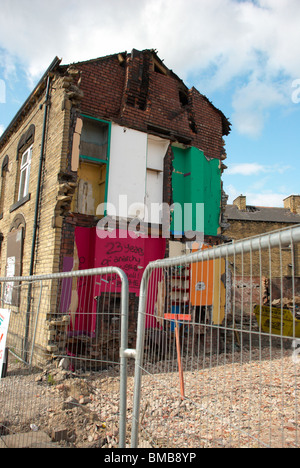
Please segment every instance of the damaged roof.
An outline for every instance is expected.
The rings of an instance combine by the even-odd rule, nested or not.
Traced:
[[[283,223],[300,224],[300,215],[292,213],[289,209],[285,208],[267,207],[247,206],[246,210],[241,210],[235,205],[227,205],[225,212],[225,216],[228,221],[233,220],[239,221],[260,222],[270,222]]]
[[[56,56],[34,89],[3,133],[0,138],[0,148],[4,146],[10,137],[17,129],[36,101],[42,94],[45,90],[47,77],[52,73],[58,71],[62,73],[67,72],[68,68],[73,66],[104,61],[114,56],[121,64],[129,59],[134,59],[138,54],[152,56],[154,66],[164,74],[173,78],[178,81],[181,89],[191,92],[197,91],[199,96],[219,115],[222,123],[222,129],[223,135],[229,135],[231,128],[231,124],[222,111],[216,108],[208,98],[200,93],[193,87],[190,91],[183,82],[172,70],[168,69],[164,63],[164,61],[159,58],[155,49],[146,49],[141,51],[135,49],[134,48],[130,54],[125,51],[85,61],[68,64],[61,64],[61,60]]]
[[[68,65],[64,65],[61,67],[66,69],[72,65],[74,66],[96,62],[103,61],[113,57],[117,57],[120,62],[125,62],[128,57],[134,58],[141,54],[151,54],[153,58],[155,66],[161,70],[167,75],[172,77],[177,80],[186,91],[189,91],[189,89],[185,84],[181,78],[165,65],[164,60],[159,57],[157,53],[156,49],[144,49],[142,50],[132,49],[131,54],[125,51],[96,58],[84,61],[76,62]],[[194,86],[190,89],[197,91],[208,104],[220,115],[222,122],[223,131],[223,135],[228,136],[231,130],[231,124],[229,120],[220,109],[216,108],[212,102],[204,95],[198,91]]]

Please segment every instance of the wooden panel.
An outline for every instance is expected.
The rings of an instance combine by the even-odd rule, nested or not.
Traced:
[[[209,306],[213,304],[213,293],[214,271],[214,260],[209,260],[211,261],[207,261],[191,264],[191,286],[190,290],[191,294],[191,298],[190,299],[193,306]],[[202,250],[209,248],[209,246],[203,246]]]
[[[7,239],[7,253],[6,276],[21,276],[22,272],[23,241],[24,234],[23,233],[24,230],[22,226],[21,228],[8,234]],[[14,306],[18,306],[20,297],[19,283],[15,282],[8,286],[13,288],[12,293],[10,297],[9,303]]]
[[[212,306],[212,320],[213,324],[221,324],[224,319],[225,315],[226,291],[225,285],[222,280],[225,276],[225,259],[215,258],[217,259],[191,264],[191,292],[190,301],[193,306]],[[209,248],[211,246],[203,246],[202,250]]]

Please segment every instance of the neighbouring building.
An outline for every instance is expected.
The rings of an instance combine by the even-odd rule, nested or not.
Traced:
[[[142,271],[150,261],[176,254],[195,233],[203,232],[205,244],[214,245],[222,242],[223,217],[226,198],[222,188],[223,161],[226,157],[223,137],[230,133],[230,123],[222,112],[195,88],[188,89],[181,79],[166,66],[154,50],[134,50],[82,62],[64,65],[56,58],[0,138],[1,190],[0,200],[1,276],[37,275],[113,265],[124,269],[128,274],[132,318],[135,311]],[[20,314],[20,289],[3,287],[4,303],[11,308],[13,314]],[[58,310],[57,291],[51,291],[41,321],[68,312],[68,305],[62,310]],[[74,333],[93,333],[94,320],[84,322],[84,330],[80,321],[73,320],[69,326]],[[138,248],[139,254],[130,259],[119,255],[126,245],[128,249]],[[143,232],[136,239],[122,238],[129,225],[136,231]],[[100,222],[103,234],[113,224],[115,237],[108,240],[97,231]],[[50,338],[46,336],[35,344],[40,351],[49,349]],[[27,307],[37,301],[30,289],[27,300]],[[15,340],[22,339],[22,327],[15,334]],[[138,263],[139,269],[132,268],[134,262]],[[24,329],[29,327],[24,316]],[[74,310],[73,317],[81,311]],[[197,215],[195,206],[200,207]]]
[[[300,297],[300,253],[298,244],[292,244],[281,248],[272,249],[271,253],[267,250],[257,253],[240,255],[231,260],[231,267],[235,274],[235,283],[234,287],[235,303],[238,310],[243,306],[244,310],[251,312],[247,307],[250,303],[257,304],[271,300],[290,299],[296,295]],[[300,224],[300,195],[291,195],[283,200],[283,207],[272,207],[252,206],[247,204],[246,196],[241,195],[225,207],[225,220],[228,225],[224,233],[228,241],[234,241],[264,234]]]

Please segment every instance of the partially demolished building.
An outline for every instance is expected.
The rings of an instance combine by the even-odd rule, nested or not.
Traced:
[[[127,273],[133,314],[143,270],[150,261],[180,253],[187,242],[201,233],[208,246],[221,243],[224,206],[226,199],[222,189],[221,177],[226,156],[223,137],[230,133],[230,123],[222,112],[195,88],[188,89],[181,79],[166,66],[154,50],[131,51],[64,66],[56,58],[0,139],[1,189],[0,201],[1,263],[1,276],[32,275],[80,270],[112,265],[118,266]],[[46,321],[55,313],[71,313],[71,330],[80,333],[93,333],[94,320],[84,322],[84,330],[80,320],[76,320],[79,310],[70,310],[70,304],[65,304],[65,310],[57,310],[57,300],[53,302],[50,295],[48,309],[44,317]],[[15,314],[19,314],[20,295],[16,288],[3,290],[5,303]],[[41,350],[49,348],[45,334],[45,340],[35,344]],[[128,228],[136,233],[136,237],[123,236]],[[115,234],[108,239],[102,234],[109,231]],[[120,255],[123,251],[135,255]]]

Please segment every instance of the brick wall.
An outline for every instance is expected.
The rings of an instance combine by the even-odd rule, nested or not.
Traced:
[[[223,133],[222,121],[220,113],[216,111],[206,97],[202,95],[194,88],[191,89],[191,97],[197,130],[197,136],[195,140],[197,144],[203,151],[206,156],[212,158],[224,159],[225,156],[224,143],[222,139]]]
[[[76,64],[76,68],[81,72],[81,82],[80,87],[83,91],[84,95],[81,105],[81,112],[92,116],[110,120],[116,118],[120,115],[122,100],[125,77],[125,68],[121,66],[118,60],[118,55],[114,55],[109,57]]]
[[[22,124],[15,132],[0,153],[0,165],[7,154],[9,158],[9,164],[7,176],[7,185],[9,189],[4,200],[3,217],[0,222],[0,230],[4,236],[1,254],[1,272],[5,274],[7,236],[16,215],[23,214],[26,223],[23,261],[23,274],[28,274],[29,270],[31,251],[31,242],[33,234],[33,225],[40,157],[44,112],[44,107],[40,108],[44,101],[45,96],[43,94]],[[47,128],[45,152],[45,159],[43,167],[41,190],[38,241],[36,249],[36,256],[35,273],[52,272],[53,258],[53,247],[55,239],[55,232],[52,228],[51,222],[54,211],[58,189],[57,175],[61,162],[62,133],[64,114],[61,110],[61,97],[57,91],[53,91]],[[12,211],[12,207],[16,201],[15,196],[18,191],[18,177],[20,158],[17,162],[17,147],[21,137],[32,123],[35,127],[35,132],[29,182],[30,199]]]
[[[298,245],[294,245],[293,248],[288,247],[267,249],[258,252],[246,253],[234,256],[228,258],[229,266],[233,273],[234,281],[232,291],[232,304],[234,304],[232,311],[238,323],[243,317],[248,317],[253,313],[255,305],[266,302],[268,304],[270,299],[273,300],[285,298],[291,299],[295,295],[300,295],[300,251]],[[289,224],[281,223],[228,220],[230,227],[225,232],[226,238],[234,240],[244,239],[252,237],[292,226]],[[253,317],[255,324],[257,320]]]
[[[119,124],[150,133],[159,133],[166,137],[170,136],[183,142],[203,150],[206,156],[220,159],[224,158],[225,153],[223,144],[222,135],[227,134],[228,130],[224,124],[225,118],[209,101],[194,88],[188,90],[182,81],[173,73],[165,67],[165,73],[155,71],[153,64],[153,53],[149,51],[135,51],[120,63],[118,55],[109,56],[93,61],[78,63],[76,67],[81,73],[81,82],[80,87],[84,94],[81,108],[82,112],[98,118],[112,120]]]
[[[273,277],[290,276],[293,274],[300,277],[300,251],[298,246],[294,244],[293,249],[287,248],[273,248],[270,255],[268,251],[263,251],[260,259],[258,253],[252,253],[252,266],[250,263],[250,254],[245,254],[242,259],[240,255],[235,258],[235,272],[239,275],[249,275],[251,271],[257,276],[261,270],[263,276],[270,277],[270,268]],[[291,226],[290,224],[282,223],[246,221],[229,220],[230,226],[225,232],[227,238],[234,240],[245,239],[251,237],[286,228]],[[295,269],[293,273],[291,266],[293,263]]]
[[[36,93],[30,108],[21,120],[16,125],[13,133],[0,149],[0,168],[5,157],[9,158],[8,169],[5,175],[7,179],[2,219],[0,221],[0,231],[4,237],[1,247],[1,275],[6,276],[7,250],[7,241],[9,232],[16,227],[16,219],[23,219],[24,237],[21,275],[29,275],[30,268],[36,199],[41,150],[45,104],[45,88],[40,94]],[[63,77],[58,73],[52,78],[50,103],[46,128],[44,157],[40,190],[38,225],[34,262],[34,275],[41,274],[48,274],[59,271],[60,261],[61,227],[54,223],[61,184],[60,175],[68,165],[70,133],[70,117],[71,103],[67,97],[68,85]],[[21,152],[17,161],[18,146],[22,137],[33,124],[35,129],[29,182],[29,197],[22,203],[16,205],[19,179]],[[9,305],[13,313],[10,330],[16,345],[23,342],[25,330],[25,316],[27,308],[27,287],[23,286],[19,305]],[[40,323],[49,320],[56,311],[57,298],[58,292],[54,284],[44,282],[47,293],[42,295],[40,307]],[[38,330],[35,347],[36,351],[36,359],[43,359],[47,350],[49,337],[43,327]],[[28,337],[32,336],[33,317],[39,300],[39,287],[34,286],[32,290],[31,309],[32,317]],[[24,327],[19,326],[23,321]],[[14,342],[9,344],[14,347]]]

